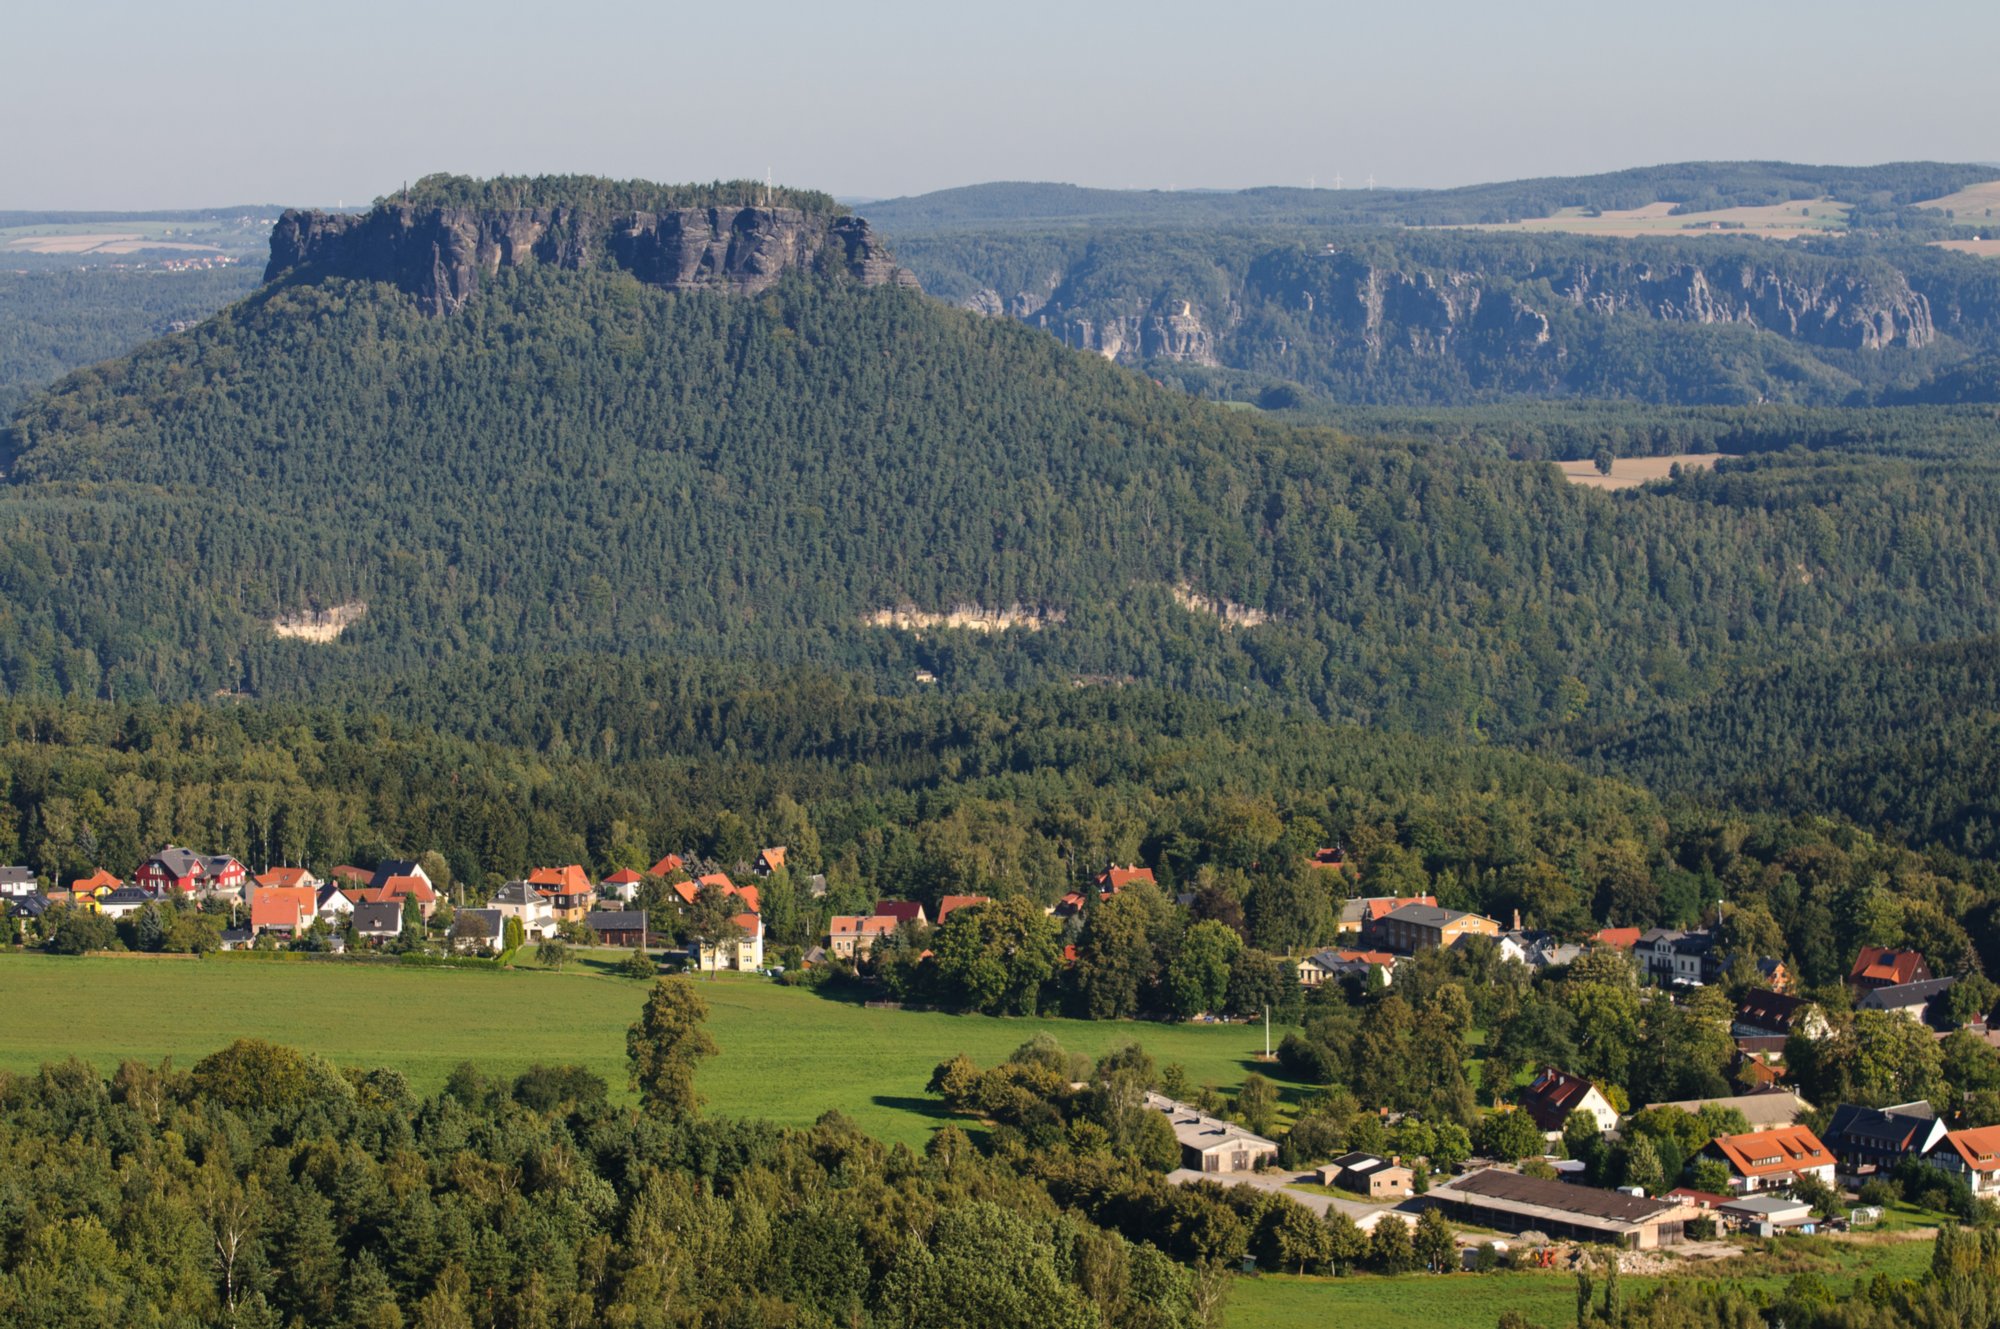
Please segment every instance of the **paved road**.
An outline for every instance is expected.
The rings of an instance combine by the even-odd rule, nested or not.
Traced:
[[[1283,1195],[1300,1203],[1322,1217],[1335,1210],[1345,1213],[1359,1224],[1374,1220],[1374,1215],[1399,1207],[1392,1203],[1370,1203],[1348,1200],[1322,1193],[1298,1188],[1297,1183],[1314,1180],[1313,1173],[1276,1170],[1241,1172],[1205,1173],[1187,1169],[1178,1169],[1168,1175],[1168,1180],[1175,1185],[1204,1180],[1226,1185],[1241,1185]]]

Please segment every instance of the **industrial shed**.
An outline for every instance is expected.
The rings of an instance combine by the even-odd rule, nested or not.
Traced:
[[[1540,1179],[1498,1169],[1486,1169],[1433,1188],[1424,1199],[1443,1206],[1450,1218],[1514,1233],[1535,1230],[1556,1238],[1607,1243],[1634,1249],[1649,1249],[1681,1243],[1686,1222],[1699,1217],[1699,1210],[1677,1199],[1635,1196],[1622,1192]]]

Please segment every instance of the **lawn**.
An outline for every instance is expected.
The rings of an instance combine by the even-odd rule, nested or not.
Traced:
[[[1569,1271],[1524,1271],[1489,1274],[1361,1276],[1336,1279],[1266,1275],[1233,1279],[1224,1316],[1227,1329],[1293,1329],[1330,1324],[1366,1326],[1370,1329],[1490,1329],[1505,1310],[1518,1310],[1539,1323],[1552,1327],[1574,1324],[1576,1284]],[[1741,1286],[1775,1294],[1799,1272],[1820,1272],[1838,1289],[1882,1273],[1894,1278],[1915,1278],[1928,1268],[1932,1244],[1925,1240],[1813,1238],[1785,1238],[1726,1262],[1697,1264],[1689,1276],[1712,1280],[1725,1277]],[[1627,1276],[1620,1280],[1628,1298],[1650,1290],[1663,1281],[1659,1277]]]
[[[72,958],[0,953],[0,1069],[25,1070],[73,1055],[108,1073],[120,1060],[173,1058],[184,1066],[240,1036],[262,1037],[319,1052],[341,1064],[398,1068],[422,1091],[434,1091],[461,1060],[509,1074],[537,1061],[582,1063],[625,1092],[624,1034],[643,1004],[644,985],[585,964],[561,972],[400,969],[353,964],[138,957]],[[709,1028],[722,1053],[700,1071],[699,1085],[711,1112],[801,1125],[836,1107],[882,1140],[921,1144],[944,1117],[923,1089],[935,1064],[959,1052],[991,1064],[1037,1033],[1049,1032],[1071,1051],[1096,1055],[1136,1039],[1162,1063],[1181,1062],[1193,1082],[1233,1090],[1252,1069],[1271,1075],[1288,1098],[1300,1090],[1254,1060],[1262,1048],[1262,1025],[1179,1026],[1052,1019],[1011,1019],[871,1009],[745,975],[696,980],[711,1005]],[[588,957],[602,964],[630,952]]]

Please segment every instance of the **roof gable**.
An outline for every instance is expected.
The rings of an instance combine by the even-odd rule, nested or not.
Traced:
[[[587,874],[580,865],[572,864],[557,868],[541,867],[533,870],[527,879],[528,883],[539,888],[546,894],[571,895],[588,895],[593,889]]]
[[[1738,1174],[1747,1177],[1761,1177],[1831,1165],[1833,1159],[1825,1144],[1809,1129],[1797,1125],[1716,1138],[1714,1146]]]
[[[391,902],[365,901],[354,906],[352,921],[357,932],[366,935],[399,935],[402,929],[403,914],[399,904]]]
[[[1914,951],[1871,946],[1862,946],[1850,973],[1849,980],[1892,985],[1906,984],[1931,975],[1922,955]]]

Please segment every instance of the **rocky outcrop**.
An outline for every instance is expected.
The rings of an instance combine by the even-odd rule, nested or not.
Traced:
[[[309,610],[277,617],[270,624],[275,635],[281,638],[299,639],[324,644],[336,640],[346,628],[363,617],[369,608],[365,602],[355,601],[318,611]]]
[[[1177,300],[1145,313],[1094,317],[1080,311],[1048,307],[1026,320],[1045,328],[1075,348],[1092,351],[1109,359],[1132,364],[1155,358],[1215,367],[1221,363],[1216,350],[1216,335],[1189,302]]]
[[[959,604],[943,612],[927,612],[907,603],[896,607],[879,609],[863,616],[864,626],[914,631],[944,628],[990,633],[1018,630],[1038,632],[1046,626],[1066,622],[1066,615],[1062,610],[1043,607],[1029,608],[1016,604],[1004,609],[994,609],[971,604]]]
[[[603,214],[562,207],[522,209],[423,207],[389,202],[360,215],[291,210],[283,214],[273,232],[266,280],[312,280],[329,276],[388,282],[410,293],[431,314],[453,313],[476,294],[483,279],[503,268],[542,263],[575,270],[605,265],[623,269],[644,282],[673,290],[709,289],[755,295],[793,269],[841,275],[867,286],[916,284],[914,277],[896,265],[861,217],[814,214],[791,208],[723,207]]]

